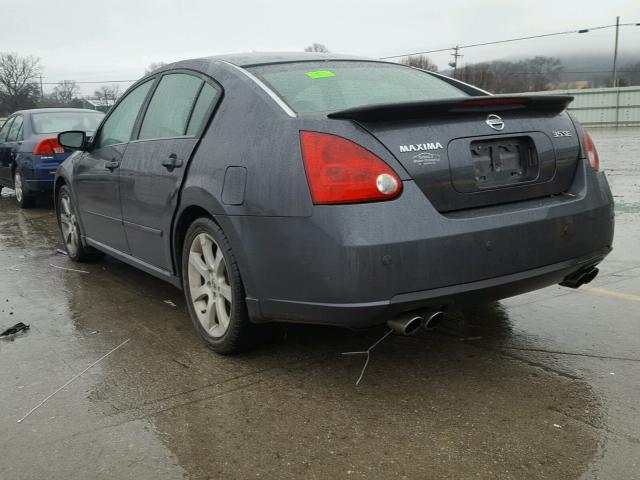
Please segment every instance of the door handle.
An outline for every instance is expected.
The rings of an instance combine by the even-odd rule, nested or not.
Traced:
[[[183,165],[183,161],[177,157],[178,156],[174,153],[170,154],[168,158],[162,162],[162,164],[169,172],[173,171],[173,169],[182,167]]]
[[[115,160],[115,159],[110,160],[112,161],[108,161],[104,163],[105,168],[111,171],[112,171],[119,167],[120,166],[120,162]]]

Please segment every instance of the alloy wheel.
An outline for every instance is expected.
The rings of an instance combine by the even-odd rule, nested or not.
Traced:
[[[14,190],[17,202],[22,204],[23,199],[23,195],[22,182],[21,173],[17,170],[14,175]]]
[[[225,258],[221,249],[212,237],[206,233],[200,233],[193,240],[189,251],[188,276],[189,297],[193,303],[193,307],[199,322],[209,336],[216,338],[223,337],[229,326],[233,302],[231,287]]]
[[[77,219],[72,206],[70,197],[66,194],[63,194],[60,199],[60,223],[63,239],[68,252],[71,256],[75,256],[77,254],[79,246],[79,232]]]

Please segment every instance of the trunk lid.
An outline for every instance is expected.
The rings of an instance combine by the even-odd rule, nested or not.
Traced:
[[[437,210],[444,212],[498,204],[563,193],[571,185],[579,156],[579,140],[573,123],[565,110],[572,96],[499,96],[467,98],[354,108],[329,114],[329,118],[349,119],[355,121],[377,138],[399,161]]]

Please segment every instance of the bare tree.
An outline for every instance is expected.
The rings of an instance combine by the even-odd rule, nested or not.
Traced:
[[[499,92],[498,82],[496,79],[496,75],[502,75],[502,73],[497,73],[496,71],[497,67],[496,62],[484,62],[482,63],[468,64],[457,68],[456,74],[456,78],[463,81],[471,84],[483,89],[495,92]]]
[[[516,62],[504,61],[496,61],[468,64],[457,69],[457,78],[464,81],[494,93],[505,93],[539,91],[551,89],[558,84],[563,68],[558,58],[538,56]]]
[[[32,108],[40,95],[37,79],[41,71],[40,60],[32,56],[21,57],[16,54],[10,53],[0,53],[0,111],[7,113],[20,109],[28,108]]]
[[[640,85],[640,62],[635,63],[629,63],[623,66],[620,72],[619,86],[623,86]]]
[[[328,48],[324,45],[319,43],[313,43],[313,44],[309,46],[304,49],[305,52],[314,52],[325,53],[329,53],[329,52]]]
[[[94,91],[94,97],[98,100],[104,101],[107,104],[113,104],[117,100],[121,93],[119,85],[104,85],[99,89]]]
[[[65,106],[71,104],[74,99],[79,95],[80,91],[79,85],[73,80],[63,80],[56,85],[53,90],[53,96],[56,101],[60,104]]]
[[[414,55],[412,56],[403,57],[400,63],[417,68],[424,70],[437,72],[439,67],[426,55]]]
[[[151,62],[145,70],[144,73],[145,76],[162,67],[166,65],[168,65],[164,62]]]
[[[548,89],[559,80],[563,68],[561,62],[558,58],[539,56],[518,63],[528,75],[528,91],[539,91]]]

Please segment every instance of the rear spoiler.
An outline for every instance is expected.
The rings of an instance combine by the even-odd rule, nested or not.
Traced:
[[[463,113],[486,112],[494,113],[501,111],[520,110],[545,111],[551,113],[558,113],[562,111],[573,101],[574,97],[567,95],[496,95],[492,96],[468,97],[444,99],[440,100],[383,104],[351,108],[331,113],[326,116],[332,119],[347,119],[361,121],[379,121],[422,118],[437,115],[446,115]]]

